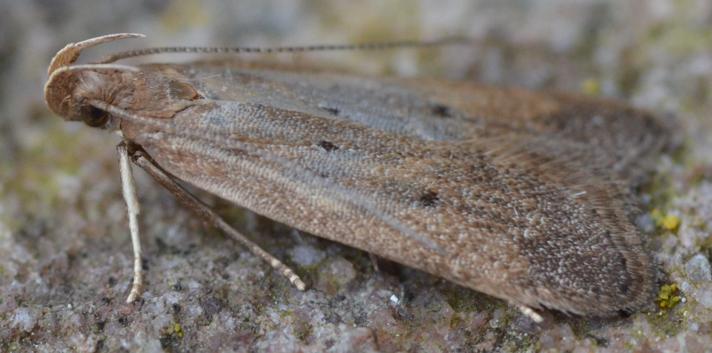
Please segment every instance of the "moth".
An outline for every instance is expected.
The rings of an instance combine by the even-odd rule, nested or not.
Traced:
[[[228,49],[202,48],[151,48],[120,53],[93,64],[75,63],[83,49],[105,43],[143,35],[125,33],[103,36],[68,45],[52,58],[44,96],[50,109],[67,120],[83,121],[87,125],[119,133],[124,141],[118,148],[135,258],[133,286],[128,301],[134,301],[141,292],[141,252],[137,222],[138,211],[130,164],[139,165],[192,209],[247,246],[303,291],[306,286],[292,270],[230,227],[182,186],[184,182],[289,226],[432,274],[507,301],[540,322],[541,318],[535,310],[550,309],[579,315],[605,317],[639,309],[651,301],[656,279],[655,264],[632,220],[636,213],[629,190],[642,179],[648,164],[669,142],[665,122],[654,115],[614,101],[433,79],[366,76],[229,59],[168,63],[117,64],[117,60],[165,52],[220,52]]]

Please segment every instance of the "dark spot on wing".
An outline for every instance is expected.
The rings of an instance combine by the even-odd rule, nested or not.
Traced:
[[[437,103],[435,103],[430,106],[431,112],[434,115],[440,117],[448,118],[453,116],[454,115],[452,109],[448,106],[443,104]]]
[[[329,106],[321,105],[319,105],[319,108],[328,113],[334,116],[338,116],[340,112],[341,111],[337,108]]]
[[[426,207],[433,207],[437,205],[437,204],[440,200],[437,192],[430,190],[421,195],[419,199],[420,200],[418,200],[420,204]]]
[[[329,152],[340,149],[339,148],[339,147],[332,143],[328,141],[322,140],[317,143],[317,145],[326,151]]]

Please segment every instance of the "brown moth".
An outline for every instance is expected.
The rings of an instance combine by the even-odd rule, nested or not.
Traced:
[[[646,163],[668,143],[665,124],[651,114],[614,102],[560,94],[481,86],[471,83],[436,80],[372,77],[301,69],[233,60],[219,60],[182,63],[124,65],[113,63],[117,59],[167,51],[187,52],[201,49],[169,48],[128,52],[94,64],[74,64],[83,48],[140,35],[118,33],[68,45],[53,58],[44,95],[51,110],[68,120],[79,120],[95,127],[120,132],[125,142],[120,148],[125,192],[129,210],[135,257],[141,258],[129,158],[144,169],[185,203],[255,251],[302,290],[305,286],[291,270],[237,233],[175,182],[184,181],[250,210],[296,228],[425,271],[510,302],[537,320],[541,319],[532,309],[549,308],[582,315],[607,316],[638,309],[650,301],[655,283],[655,265],[631,219],[635,215],[628,189],[642,179]],[[130,302],[141,291],[140,263],[137,259]]]

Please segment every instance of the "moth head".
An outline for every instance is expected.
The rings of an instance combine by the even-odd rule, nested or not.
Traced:
[[[96,102],[110,103],[120,87],[112,84],[112,78],[120,77],[123,72],[137,70],[130,66],[111,64],[100,64],[74,65],[83,50],[100,44],[122,39],[144,37],[140,34],[126,33],[121,33],[98,37],[76,43],[70,43],[58,52],[53,58],[48,69],[49,78],[44,89],[45,99],[50,110],[68,120],[82,121],[93,127],[109,128],[115,125],[111,115]]]
[[[124,71],[133,71],[132,67],[122,67],[115,65],[92,64],[90,65],[77,65],[62,67],[53,72],[45,87],[45,99],[49,108],[57,114],[70,121],[81,121],[91,127],[106,128],[117,128],[116,119],[104,108],[108,105],[122,105],[121,101],[130,96],[131,85],[125,83],[130,80],[131,75],[125,75]]]

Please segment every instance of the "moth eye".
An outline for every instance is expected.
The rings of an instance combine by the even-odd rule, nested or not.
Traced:
[[[109,113],[103,110],[93,106],[89,105],[84,110],[82,116],[83,116],[83,120],[88,126],[95,127],[100,127],[104,126],[107,122],[109,117]]]

